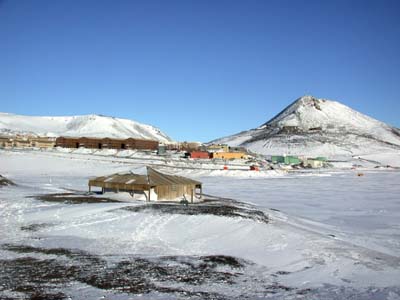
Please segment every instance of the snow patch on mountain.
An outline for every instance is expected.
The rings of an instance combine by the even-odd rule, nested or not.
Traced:
[[[157,140],[161,142],[168,142],[173,140],[159,129],[153,126],[126,119],[96,115],[68,116],[49,117],[47,116],[28,116],[5,113],[0,113],[0,134],[30,134],[53,137],[60,136],[83,137],[99,137],[122,138],[133,138]]]
[[[257,128],[212,141],[211,143],[223,143],[233,146],[244,146],[253,151],[264,154],[324,155],[328,156],[348,154],[353,155],[358,155],[372,153],[378,153],[382,151],[400,151],[400,130],[356,111],[338,102],[324,99],[320,99],[310,96],[305,96],[298,99],[269,121]]]

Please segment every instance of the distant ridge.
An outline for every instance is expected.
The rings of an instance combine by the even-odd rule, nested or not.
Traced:
[[[173,140],[159,129],[150,125],[143,124],[132,120],[118,118],[99,115],[63,116],[52,117],[46,116],[28,116],[5,113],[0,113],[0,134],[4,135],[23,134],[30,134],[44,136],[51,136],[92,137],[129,138],[135,138],[157,140],[161,142],[168,142]]]
[[[325,155],[357,155],[373,153],[378,153],[382,151],[400,151],[400,130],[356,111],[338,102],[325,99],[319,99],[312,96],[303,96],[295,101],[270,120],[257,128],[215,140],[209,143],[225,143],[231,146],[243,146],[257,153],[264,154]]]

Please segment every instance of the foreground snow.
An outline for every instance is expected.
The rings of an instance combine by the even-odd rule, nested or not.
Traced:
[[[209,276],[224,273],[230,280],[202,281],[201,285],[179,281],[164,281],[156,283],[153,293],[143,295],[115,290],[102,290],[82,279],[57,287],[62,293],[79,298],[96,299],[106,295],[115,299],[168,299],[185,298],[184,290],[194,299],[239,299],[247,297],[253,299],[335,299],[400,299],[400,255],[400,228],[398,224],[400,205],[398,201],[400,175],[399,171],[363,171],[364,176],[356,176],[359,171],[341,170],[290,173],[274,172],[245,176],[259,173],[236,170],[232,176],[224,176],[221,170],[200,171],[187,168],[164,168],[180,174],[204,181],[205,193],[239,200],[236,206],[263,212],[269,216],[270,221],[266,223],[246,218],[200,214],[191,215],[153,210],[137,210],[128,208],[142,206],[144,202],[87,203],[77,204],[46,202],[26,197],[40,194],[59,193],[73,190],[86,191],[88,177],[129,170],[141,166],[137,161],[131,162],[105,157],[101,160],[91,155],[74,156],[68,153],[14,152],[0,151],[0,174],[14,181],[18,186],[0,188],[0,261],[4,264],[15,261],[22,257],[33,257],[44,262],[54,259],[62,265],[80,263],[69,259],[78,253],[82,261],[89,259],[104,262],[103,268],[125,261],[136,262],[138,258],[157,262],[159,268],[166,268],[163,262],[179,267],[202,263],[211,256],[220,255],[237,258],[242,267],[207,269]],[[156,291],[158,286],[180,288],[174,293]],[[2,289],[0,284],[0,294],[18,298],[14,291]],[[64,255],[56,255],[56,249],[66,249]],[[154,277],[154,270],[143,276]],[[113,199],[113,193],[105,194]]]

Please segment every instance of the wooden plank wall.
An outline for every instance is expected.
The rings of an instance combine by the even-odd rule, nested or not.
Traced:
[[[191,201],[191,195],[195,193],[195,185],[164,185],[160,186],[156,186],[156,192],[159,200],[172,200],[181,197],[185,194],[189,197],[188,201]]]

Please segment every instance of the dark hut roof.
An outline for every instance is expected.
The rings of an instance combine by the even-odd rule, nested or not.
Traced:
[[[114,185],[124,186],[132,188],[135,186],[150,187],[166,185],[201,185],[201,182],[180,176],[164,174],[155,170],[150,167],[146,167],[147,174],[145,175],[131,173],[127,173],[121,174],[119,173],[106,176],[97,177],[89,181],[89,185],[93,185],[94,186],[98,185],[102,186],[105,185],[109,186]]]
[[[183,185],[190,184],[201,184],[201,182],[184,177],[181,176],[171,175],[164,174],[155,170],[150,167],[147,167],[147,172],[148,176],[149,184],[153,186],[164,185],[172,185],[185,184]]]

